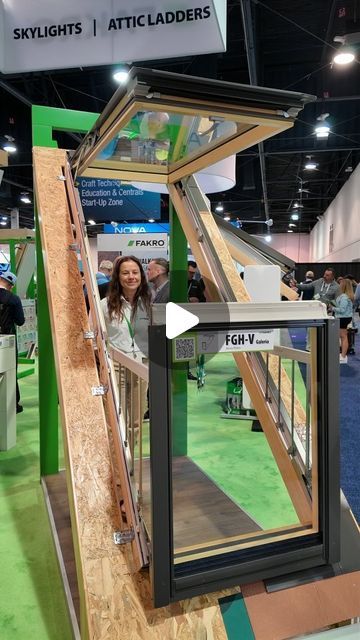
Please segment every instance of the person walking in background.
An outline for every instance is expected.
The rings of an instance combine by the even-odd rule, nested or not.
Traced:
[[[102,260],[99,267],[99,271],[96,274],[97,285],[102,285],[110,282],[112,274],[113,267],[113,263],[109,260]]]
[[[169,276],[169,264],[167,260],[163,258],[155,258],[148,263],[147,270],[147,276],[148,280],[154,287],[154,292],[152,302],[155,304],[169,302],[170,289]]]
[[[360,306],[360,284],[358,284],[355,291],[354,298],[354,307],[356,311]]]
[[[101,271],[96,273],[96,280],[98,287],[99,296],[101,300],[106,297],[108,290],[112,274],[113,267],[113,263],[109,260],[103,260],[100,264]],[[84,275],[82,271],[79,273],[82,275],[84,296],[85,296],[85,302],[88,313],[90,308],[87,289],[85,284]]]
[[[188,261],[188,302],[193,303],[206,302],[205,290],[205,286],[204,282],[202,278],[198,279],[195,278],[197,271],[197,263],[194,261]],[[188,362],[188,368],[187,379],[193,381],[197,381],[198,377],[193,374],[190,369],[190,365]]]
[[[349,279],[351,282],[353,289],[354,293],[354,295],[358,284],[355,278],[352,274],[348,274],[344,276],[345,279]]]
[[[314,293],[314,289],[312,286],[311,288],[307,288],[303,290],[301,296],[301,300],[305,301],[314,299],[313,298]],[[305,280],[301,283],[299,284],[303,285],[304,284],[309,285],[309,284],[313,285],[314,277],[314,273],[311,271],[307,271],[305,275]]]
[[[188,261],[188,298],[189,302],[206,302],[205,289],[205,285],[201,277],[198,281],[195,277],[197,270],[197,263],[194,261]]]
[[[354,297],[353,288],[351,280],[344,278],[340,285],[340,293],[332,304],[334,308],[336,318],[339,318],[340,322],[340,341],[341,345],[340,364],[347,364],[348,338],[347,328],[352,320],[353,314],[353,305]]]
[[[340,288],[335,279],[335,270],[331,267],[327,267],[322,278],[317,279],[307,284],[304,283],[296,285],[298,293],[306,291],[313,291],[313,300],[319,300],[328,305],[338,297],[340,293]]]
[[[11,334],[15,335],[16,354],[16,375],[17,373],[17,355],[16,326],[22,326],[25,322],[25,318],[21,300],[18,296],[12,293],[11,289],[15,286],[17,278],[14,274],[9,271],[0,273],[0,333],[5,334]],[[20,392],[18,383],[16,380],[16,413],[19,413],[23,411],[23,407],[20,403]]]

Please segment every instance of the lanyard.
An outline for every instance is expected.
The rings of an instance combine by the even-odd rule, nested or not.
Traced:
[[[136,358],[135,347],[134,339],[135,335],[135,321],[134,323],[134,327],[131,323],[124,312],[124,317],[127,324],[128,329],[131,340],[131,346],[133,353],[133,357]]]

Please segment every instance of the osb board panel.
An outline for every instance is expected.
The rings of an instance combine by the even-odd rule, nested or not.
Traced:
[[[200,213],[203,222],[205,226],[217,255],[222,264],[225,273],[238,302],[250,302],[250,297],[244,285],[243,281],[236,270],[227,245],[211,213],[206,211]]]
[[[344,620],[360,616],[360,571],[351,573],[285,590],[272,593],[267,593],[262,582],[244,586],[242,591],[256,640],[283,640],[315,631]]]
[[[35,181],[55,354],[67,461],[67,478],[78,579],[82,610],[82,638],[94,640],[141,640],[195,640],[202,639],[227,640],[217,598],[235,591],[234,590],[192,599],[157,610],[152,609],[148,573],[136,574],[132,567],[131,558],[126,548],[114,546],[112,534],[119,527],[115,497],[112,489],[110,456],[105,417],[101,397],[91,396],[91,388],[99,383],[91,344],[83,340],[82,332],[88,325],[86,310],[75,253],[69,250],[72,238],[64,184],[58,177],[65,162],[65,152],[57,149],[34,148]]]
[[[8,165],[8,154],[6,151],[2,150],[0,150],[0,167],[7,167]]]
[[[289,416],[291,416],[291,381],[285,369],[281,366],[281,398]],[[294,399],[294,419],[295,425],[302,426],[306,424],[306,412],[298,397],[295,392]],[[278,388],[279,358],[269,353],[268,365],[270,374],[277,388]]]

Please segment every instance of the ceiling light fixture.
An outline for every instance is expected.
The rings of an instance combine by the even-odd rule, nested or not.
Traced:
[[[333,61],[336,65],[345,66],[351,63],[355,60],[356,47],[360,44],[360,32],[354,32],[349,34],[339,35],[334,36],[334,42],[337,42],[341,44],[340,48],[335,52],[333,57]]]
[[[20,197],[20,201],[24,203],[25,204],[31,204],[31,200],[27,192],[22,192]]]
[[[6,138],[8,142],[3,145],[3,149],[7,152],[10,153],[14,153],[17,151],[17,147],[14,144],[15,140],[12,136],[8,135],[3,136]]]
[[[294,223],[289,223],[289,227],[296,227],[296,224]]]
[[[113,74],[113,79],[121,85],[126,84],[129,74],[129,69],[128,65],[123,65],[117,69]]]
[[[225,215],[224,218],[225,221],[230,221],[231,219],[232,218],[228,215]]]
[[[288,233],[293,233],[293,230],[292,229],[288,229],[287,232]]]
[[[271,235],[267,235],[266,237],[265,235],[265,241],[269,243],[270,243],[272,239]]]
[[[315,127],[315,132],[316,136],[318,139],[323,138],[328,138],[329,134],[331,130],[329,125],[323,124]]]
[[[355,60],[355,54],[353,49],[347,46],[343,46],[339,48],[339,49],[336,53],[333,58],[333,62],[338,65],[343,66],[345,66],[351,63]]]
[[[314,170],[318,167],[317,163],[312,160],[312,156],[310,155],[308,155],[306,156],[307,160],[304,166],[304,169],[307,170]]]
[[[92,226],[96,225],[96,222],[94,220],[90,219],[88,221],[88,225]]]
[[[331,128],[329,122],[327,122],[328,117],[329,119],[330,114],[326,112],[321,114],[317,117],[317,121],[320,123],[315,126],[314,131],[316,135],[317,138],[319,139],[323,138],[324,139],[328,138],[330,131],[331,133]]]
[[[151,218],[147,221],[150,223],[154,223],[155,221],[155,219]]]
[[[0,225],[5,226],[7,225],[7,222],[2,220],[0,223]]]
[[[291,214],[291,220],[299,220],[299,215],[298,213],[295,213]]]
[[[215,207],[215,211],[218,212],[223,212],[224,210],[224,208],[222,204],[220,203]]]

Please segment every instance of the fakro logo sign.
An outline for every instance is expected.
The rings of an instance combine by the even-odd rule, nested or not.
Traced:
[[[135,246],[136,247],[159,247],[164,248],[165,246],[165,241],[160,239],[161,240],[152,239],[150,240],[131,240],[128,242],[128,246],[131,247]]]
[[[141,233],[129,235],[124,234],[99,234],[97,237],[97,246],[98,252],[113,252],[124,255],[134,255],[138,257],[166,257],[168,248],[168,237],[166,233]]]

